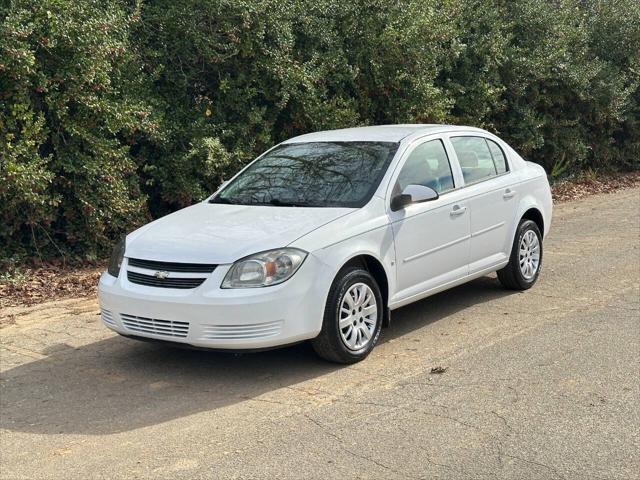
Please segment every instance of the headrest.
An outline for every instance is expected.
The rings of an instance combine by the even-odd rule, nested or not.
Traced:
[[[478,158],[475,152],[471,151],[462,151],[458,153],[458,158],[460,163],[462,167],[478,167]]]

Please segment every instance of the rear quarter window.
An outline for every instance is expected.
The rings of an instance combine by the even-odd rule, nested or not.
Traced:
[[[491,140],[487,139],[486,140],[493,158],[496,170],[498,174],[506,173],[509,170],[507,162],[506,157],[501,147],[495,142]]]

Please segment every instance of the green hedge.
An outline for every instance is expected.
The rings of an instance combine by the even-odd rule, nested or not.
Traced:
[[[142,223],[205,197],[217,184],[271,144],[302,132],[359,125],[408,122],[473,124],[498,133],[528,159],[542,164],[553,177],[588,170],[638,169],[640,154],[640,3],[635,0],[419,0],[415,1],[269,0],[158,0],[154,1],[94,0],[0,0],[0,259],[67,254],[89,259],[104,255],[114,238]]]

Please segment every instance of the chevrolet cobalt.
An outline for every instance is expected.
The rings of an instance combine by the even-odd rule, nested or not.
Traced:
[[[122,335],[215,349],[256,350],[310,340],[317,354],[330,361],[348,363],[360,361],[371,352],[394,309],[495,271],[505,288],[524,290],[535,284],[542,267],[543,241],[549,230],[553,203],[544,168],[524,160],[497,136],[478,128],[437,125],[389,125],[336,130],[301,135],[275,146],[253,161],[209,198],[138,228],[115,246],[107,271],[100,277],[99,292],[102,319],[106,326]]]

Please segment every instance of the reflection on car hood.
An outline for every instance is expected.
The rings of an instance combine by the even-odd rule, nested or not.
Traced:
[[[315,208],[235,205],[200,203],[176,212],[142,227],[127,237],[126,257],[163,261],[224,264],[233,262],[247,255],[262,251],[286,246],[298,238],[354,210],[347,208]]]

